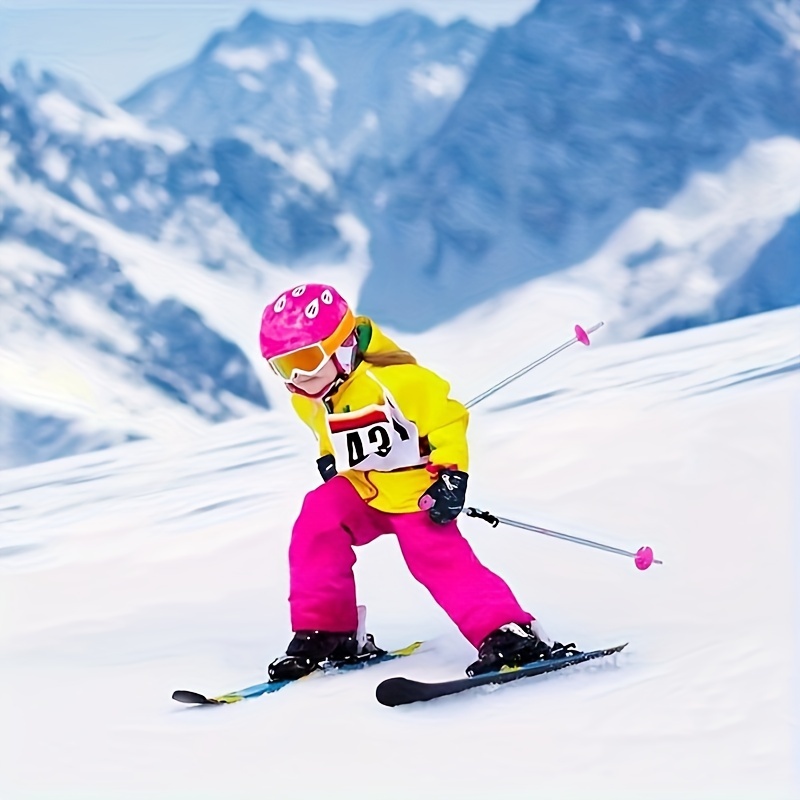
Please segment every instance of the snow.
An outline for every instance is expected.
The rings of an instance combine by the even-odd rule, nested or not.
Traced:
[[[248,70],[255,72],[264,72],[274,63],[286,60],[290,54],[289,47],[285,42],[278,40],[269,45],[258,47],[235,48],[230,46],[221,46],[215,50],[213,56],[215,61],[233,71]]]
[[[759,251],[778,231],[786,218],[800,209],[800,141],[787,137],[776,137],[752,144],[721,173],[696,173],[664,210],[641,209],[617,229],[601,249],[581,267],[573,271],[571,278],[598,286],[598,281],[604,284],[606,293],[613,284],[615,272],[627,285],[622,293],[618,314],[628,316],[623,331],[629,339],[640,335],[669,317],[703,312],[710,307],[723,288],[733,282],[751,263]],[[664,252],[641,266],[630,268],[631,260],[654,249]]]
[[[355,300],[370,265],[367,229],[354,215],[341,213],[334,221],[351,251],[346,262],[316,264],[290,269],[270,264],[252,251],[231,219],[199,198],[187,206],[185,215],[176,217],[165,231],[165,241],[158,243],[124,231],[35,184],[17,180],[0,169],[0,192],[44,229],[68,225],[90,234],[103,252],[118,261],[123,274],[151,304],[174,298],[199,312],[208,326],[246,352],[252,354],[264,298],[274,297],[288,285],[312,281],[338,284]],[[91,354],[51,332],[41,332],[38,327],[7,342],[0,340],[0,360],[21,361],[21,383],[8,379],[3,365],[3,385],[18,407],[42,413],[52,413],[62,407],[92,423],[113,425],[115,430],[127,430],[141,436],[169,437],[207,426],[185,406],[175,409],[154,391],[129,383],[129,376],[120,375],[118,366],[102,356],[90,367]],[[62,394],[68,383],[47,384],[46,370],[39,379],[37,355],[48,335],[55,339],[51,350],[70,372],[86,370],[94,387],[93,402],[76,407],[70,393]],[[270,370],[258,358],[253,365],[271,400],[288,407],[287,394],[270,380]],[[138,183],[132,193],[139,203],[156,200]],[[225,263],[225,270],[210,270],[200,262],[202,257]],[[204,253],[199,253],[197,239],[186,234],[194,227],[202,229]]]
[[[98,351],[90,341],[66,337],[59,332],[21,318],[11,317],[15,324],[13,347],[0,344],[0,368],[3,378],[0,388],[0,403],[41,415],[51,415],[80,421],[90,431],[111,431],[126,435],[172,439],[202,430],[208,425],[190,407],[174,403],[166,403],[163,394],[150,385],[140,382],[135,371],[114,355]],[[129,352],[132,347],[131,334],[102,309],[74,296],[65,306],[71,323]],[[81,309],[88,313],[84,318],[77,314]]]
[[[374,685],[395,674],[428,680],[456,676],[472,658],[472,650],[407,571],[390,536],[359,550],[359,599],[369,606],[370,628],[385,647],[425,638],[425,650],[402,662],[309,682],[227,709],[188,709],[169,699],[175,688],[221,693],[257,681],[289,639],[285,549],[303,491],[317,484],[313,438],[295,421],[276,411],[160,442],[138,442],[90,454],[2,472],[0,512],[0,596],[9,612],[0,627],[0,735],[0,772],[6,797],[345,797],[356,783],[378,798],[497,796],[556,797],[672,798],[678,796],[789,799],[797,796],[796,619],[796,456],[800,387],[799,308],[629,343],[609,344],[602,330],[589,350],[576,345],[477,408],[472,417],[470,502],[500,514],[634,549],[648,543],[665,564],[639,573],[628,559],[468,519],[461,524],[480,558],[503,575],[551,634],[590,647],[631,641],[617,661],[409,708],[387,710],[374,702]],[[456,325],[416,338],[417,351],[460,387],[486,388],[498,352],[472,347],[481,337],[463,318],[460,350],[453,347]],[[519,365],[567,337],[570,318],[556,307],[549,330],[530,337],[530,318],[507,316],[504,360]]]
[[[625,30],[632,41],[637,42],[641,41],[642,37],[642,29],[639,23],[632,19],[627,19],[624,24]]]
[[[667,319],[708,311],[723,289],[739,277],[788,217],[800,209],[800,140],[777,136],[751,145],[725,169],[716,173],[698,172],[663,209],[640,208],[618,227],[589,259],[572,267],[499,294],[457,317],[453,330],[481,328],[487,343],[504,336],[504,318],[528,319],[528,326],[537,333],[547,328],[554,314],[568,310],[586,325],[601,319],[612,323],[606,335],[617,341],[636,339]]]
[[[60,292],[55,303],[61,320],[74,327],[89,332],[98,339],[125,354],[134,354],[140,345],[139,340],[124,323],[120,316],[112,312],[85,293],[77,290],[66,290]]]
[[[64,274],[64,266],[33,249],[15,241],[0,242],[0,277],[4,278],[6,302],[0,303],[0,424],[4,424],[3,411],[68,421],[73,450],[81,449],[82,443],[104,443],[144,437],[170,441],[208,429],[209,423],[190,407],[167,396],[154,385],[141,380],[141,364],[129,355],[139,330],[86,294],[82,298],[76,293],[56,295],[68,327],[62,330],[48,324],[55,300],[44,287],[41,298],[31,291],[15,291],[16,287],[50,286],[43,279]],[[213,273],[198,263],[184,260],[177,252],[121,230],[40,186],[0,170],[0,197],[44,231],[73,227],[96,239],[101,250],[118,259],[122,268],[138,277],[141,270],[143,288],[158,300],[197,294],[203,305],[216,310],[215,316],[227,318],[237,340],[251,348],[254,335],[251,322],[264,291],[251,291],[253,284],[233,269],[230,274]],[[32,448],[23,435],[17,443],[6,441],[0,464],[28,463]],[[222,311],[218,308],[223,297],[227,300]],[[246,401],[237,402],[237,407],[243,411]]]
[[[333,95],[337,87],[338,83],[335,77],[323,64],[310,40],[304,39],[301,43],[297,57],[297,64],[311,79],[321,109],[327,113],[332,109]]]
[[[238,83],[244,88],[249,91],[256,93],[263,91],[266,87],[263,83],[253,76],[247,73],[243,73],[237,77]]]
[[[320,163],[310,150],[304,149],[288,152],[276,140],[264,140],[253,128],[241,127],[236,130],[236,135],[243,141],[247,142],[258,154],[264,156],[285,169],[292,176],[317,192],[325,192],[331,190],[334,186],[332,176]]]
[[[122,213],[126,213],[131,207],[131,202],[129,198],[124,195],[118,195],[113,195],[112,201],[113,205],[118,211]]]
[[[798,61],[787,40],[799,3],[747,1],[736,5],[736,13],[716,14],[714,4],[674,1],[667,3],[546,3],[496,34],[474,71],[468,70],[470,88],[452,105],[427,95],[427,107],[447,106],[451,110],[435,132],[379,186],[389,194],[384,211],[370,216],[375,267],[365,286],[363,309],[406,330],[421,331],[472,306],[479,299],[586,260],[635,209],[662,209],[700,171],[728,172],[745,147],[772,136],[800,136],[800,119],[794,112]],[[797,170],[788,164],[784,174],[774,171],[761,183],[758,202],[748,195],[744,182],[724,187],[740,193],[724,247],[698,252],[708,277],[696,293],[684,286],[680,303],[652,325],[662,331],[723,315],[736,316],[754,308],[778,307],[780,300],[751,273],[698,309],[689,300],[706,297],[715,280],[740,273],[743,260],[781,226],[772,208],[771,192],[786,199],[797,192]],[[451,51],[430,50],[415,65],[405,64],[406,89],[415,92],[409,77],[420,67],[419,84],[438,77],[431,64],[461,64]],[[771,264],[768,285],[786,281],[791,268],[782,248]],[[749,202],[754,228],[743,227],[741,247],[735,232]],[[665,13],[647,13],[657,5]],[[647,294],[659,304],[657,292]]]
[[[68,177],[70,170],[70,165],[68,159],[58,150],[52,147],[46,149],[42,155],[41,166],[42,170],[56,183],[62,182]]]
[[[79,178],[74,178],[70,183],[70,187],[77,198],[83,206],[92,211],[100,213],[103,208],[102,204],[93,190],[86,181]]]
[[[461,68],[455,65],[448,65],[434,62],[415,69],[410,76],[411,82],[419,92],[428,94],[435,98],[446,98],[451,100],[460,96],[466,84],[467,76]]]
[[[786,37],[788,43],[796,50],[800,51],[800,4],[795,0],[777,0],[779,1],[769,5],[765,10],[769,14],[774,15],[777,19],[776,29],[783,32]]]
[[[343,241],[350,247],[351,271],[358,278],[363,278],[370,265],[369,246],[369,230],[353,213],[343,213],[334,220]],[[354,287],[352,296],[357,298],[357,291]]]
[[[95,110],[81,108],[66,96],[58,91],[48,91],[37,98],[37,108],[53,130],[69,135],[84,137],[90,143],[105,140],[131,139],[135,141],[158,145],[166,152],[173,153],[182,150],[186,145],[186,139],[175,131],[161,130],[156,131],[111,103],[102,102],[102,108]]]
[[[39,110],[48,118],[56,129],[62,132],[75,135],[81,132],[81,121],[84,114],[75,104],[59,92],[52,91],[44,94],[39,98],[38,103]]]
[[[301,150],[287,157],[283,164],[289,173],[297,179],[318,192],[325,192],[333,189],[333,181],[329,172],[325,170],[311,152],[307,150]]]
[[[371,110],[364,113],[360,125],[365,131],[374,132],[380,128],[380,121],[377,115],[374,111]]]
[[[130,192],[137,204],[151,211],[153,211],[158,208],[159,200],[154,193],[144,181],[140,181],[135,184]]]
[[[13,241],[0,241],[0,271],[28,286],[33,285],[37,274],[54,275],[61,275],[65,272],[63,265],[40,252],[22,243]]]
[[[429,92],[418,93],[408,76],[420,63],[458,62],[471,77],[491,32],[464,21],[454,26],[431,25],[422,15],[400,14],[364,25],[346,25],[326,19],[295,24],[269,19],[255,11],[250,17],[259,21],[234,30],[217,30],[193,61],[152,79],[122,103],[124,107],[146,119],[160,122],[182,131],[190,140],[204,144],[232,137],[239,126],[254,127],[263,138],[278,140],[283,147],[309,149],[325,162],[347,172],[358,156],[385,158],[398,165],[441,126],[451,106],[445,97],[432,102]],[[381,136],[360,136],[355,144],[349,140],[367,110],[373,109],[381,120]]]

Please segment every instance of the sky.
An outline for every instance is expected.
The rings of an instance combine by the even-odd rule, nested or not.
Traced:
[[[5,70],[19,58],[38,68],[46,68],[78,79],[89,84],[111,100],[120,100],[155,74],[191,59],[214,30],[224,27],[232,27],[251,9],[285,20],[324,18],[364,22],[404,9],[414,9],[444,24],[464,16],[489,28],[512,23],[536,4],[535,0],[260,0],[40,0],[0,0],[0,70]]]

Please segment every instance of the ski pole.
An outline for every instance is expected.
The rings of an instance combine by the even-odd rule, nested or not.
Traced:
[[[638,570],[646,570],[653,564],[663,564],[663,562],[654,558],[653,551],[649,546],[644,546],[633,552],[578,537],[565,534],[544,528],[497,516],[473,507],[466,507],[463,512],[468,516],[478,518],[490,523],[494,527],[501,523],[510,526],[534,532],[616,554],[632,558]]]
[[[587,346],[590,344],[589,335],[604,325],[602,321],[587,329],[583,329],[579,324],[575,326],[575,336],[571,339],[503,380],[472,399],[465,404],[466,408],[470,408],[487,398],[499,390],[577,342],[581,343]]]

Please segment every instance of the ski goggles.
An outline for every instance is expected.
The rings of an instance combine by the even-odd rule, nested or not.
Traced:
[[[268,359],[270,365],[274,372],[286,382],[290,382],[298,376],[312,377],[318,373],[344,342],[350,334],[355,326],[355,318],[349,310],[332,334],[324,340]]]

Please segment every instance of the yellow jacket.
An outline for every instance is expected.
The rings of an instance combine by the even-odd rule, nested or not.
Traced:
[[[342,419],[347,419],[366,407],[379,406],[387,401],[398,408],[403,418],[417,426],[422,461],[468,471],[468,452],[466,434],[469,413],[462,404],[449,398],[450,385],[430,370],[415,364],[375,366],[363,360],[334,394],[324,402],[296,394],[292,396],[293,407],[302,420],[312,429],[320,445],[320,455],[336,455],[332,440],[329,413],[346,415]],[[393,513],[418,512],[418,499],[435,479],[423,463],[390,471],[350,469],[337,458],[337,470],[352,483],[362,498],[370,505],[382,511]],[[368,355],[398,351],[397,345],[387,337],[367,317],[359,317],[357,323],[360,350]]]

